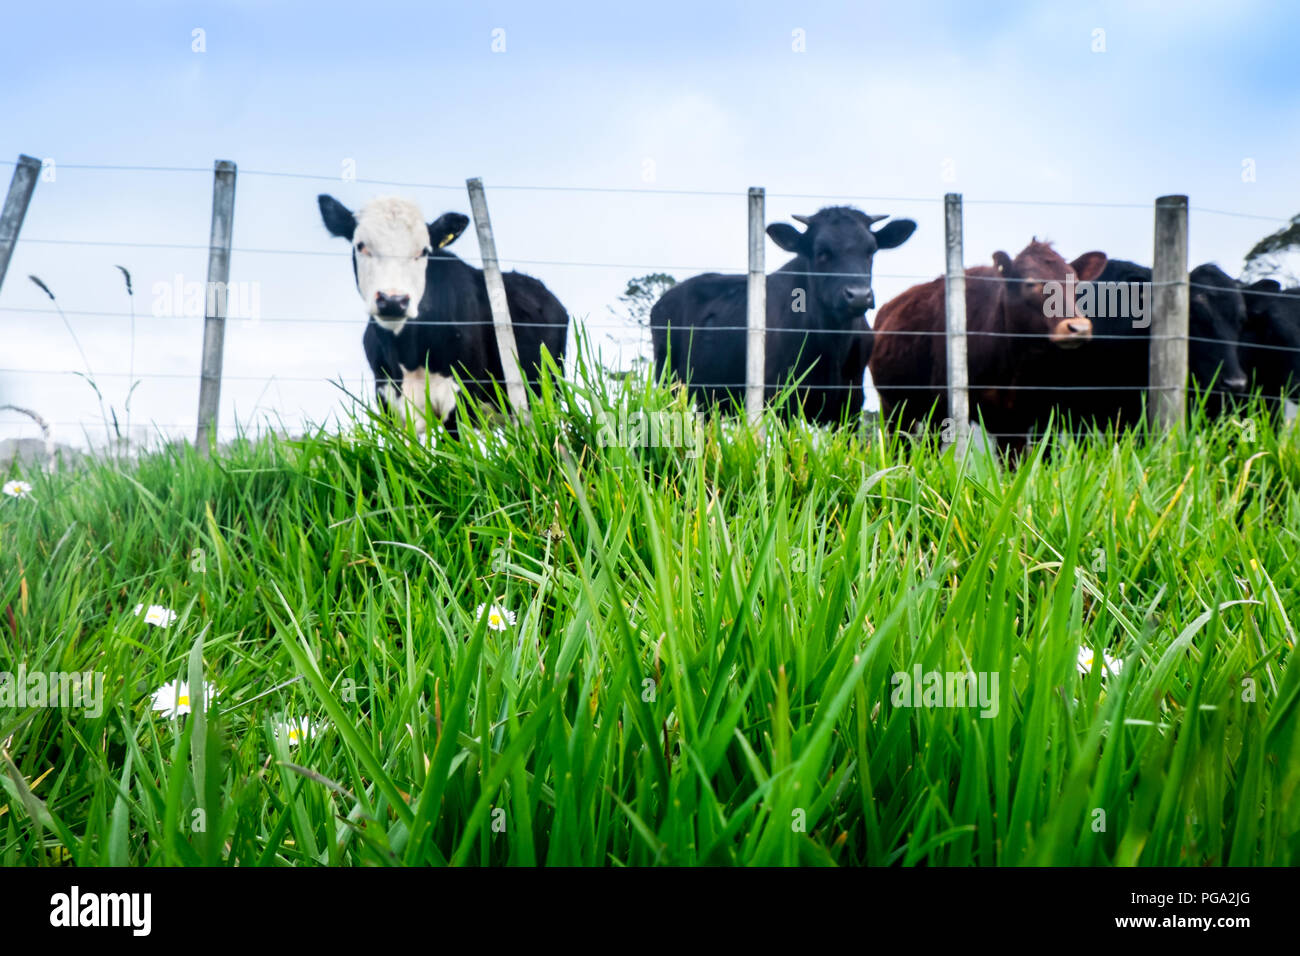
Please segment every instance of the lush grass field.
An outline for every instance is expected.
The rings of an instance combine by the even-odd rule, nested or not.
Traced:
[[[1257,416],[1246,428],[1227,421],[1145,441],[1064,441],[1010,469],[975,457],[963,473],[931,444],[768,421],[765,440],[731,421],[706,421],[701,448],[612,445],[583,406],[684,411],[680,395],[641,383],[609,385],[580,373],[581,383],[548,382],[524,427],[485,427],[459,444],[418,442],[384,423],[362,421],[346,433],[240,443],[209,462],[184,449],[32,480],[32,498],[0,498],[0,669],[103,672],[103,711],[0,707],[0,864],[323,864],[1292,864],[1300,861],[1300,684],[1294,634],[1300,598],[1300,447]],[[916,670],[997,675],[997,715],[969,706],[896,706],[892,674]],[[174,679],[210,680],[221,693],[208,712],[175,719],[151,710],[151,692]],[[174,608],[178,618],[164,629],[132,613],[138,603]],[[276,724],[306,717],[321,731],[293,746]],[[495,603],[516,616],[499,631],[475,610]],[[1097,664],[1081,675],[1079,646],[1095,649]],[[1102,651],[1124,662],[1117,674],[1103,670]]]

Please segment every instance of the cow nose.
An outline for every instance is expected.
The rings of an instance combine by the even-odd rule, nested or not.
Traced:
[[[381,291],[376,293],[376,300],[377,314],[386,317],[398,317],[406,315],[410,300],[409,295],[401,294],[387,294]]]
[[[1068,321],[1066,324],[1070,332],[1076,334],[1083,334],[1091,331],[1091,323],[1087,321]]]
[[[873,291],[869,288],[864,289],[860,287],[846,287],[843,292],[847,304],[855,310],[869,310],[875,306]]]

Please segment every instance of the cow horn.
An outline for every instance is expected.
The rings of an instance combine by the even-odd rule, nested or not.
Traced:
[[[872,225],[882,220],[889,218],[890,214],[872,215],[867,214],[868,224]]]
[[[797,214],[793,214],[791,218],[805,225],[811,225],[810,218],[812,218]]]

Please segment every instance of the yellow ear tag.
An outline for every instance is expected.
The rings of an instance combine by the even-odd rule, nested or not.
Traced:
[[[455,233],[448,233],[445,237],[439,244],[438,248],[443,248],[453,240],[456,238],[457,234]]]

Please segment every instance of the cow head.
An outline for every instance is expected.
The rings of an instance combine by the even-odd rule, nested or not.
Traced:
[[[1087,341],[1092,335],[1092,321],[1081,315],[1062,315],[1060,310],[1048,304],[1051,299],[1060,304],[1067,295],[1072,304],[1075,283],[1094,280],[1105,268],[1107,257],[1102,251],[1085,253],[1069,263],[1047,243],[1035,239],[1013,259],[1004,251],[994,252],[993,261],[999,278],[1006,280],[1007,313],[1014,330],[1023,332],[1045,333],[1051,342],[1061,347],[1073,347]]]
[[[1240,357],[1244,368],[1254,379],[1253,386],[1264,388],[1268,397],[1274,397],[1282,390],[1290,399],[1300,394],[1300,290],[1293,289],[1284,291],[1279,282],[1273,279],[1262,279],[1246,287],[1243,292],[1247,308],[1247,317],[1240,349]]]
[[[1205,263],[1190,272],[1189,334],[1192,338],[1188,351],[1189,370],[1192,380],[1207,388],[1213,381],[1215,390],[1241,394],[1248,388],[1248,379],[1241,364],[1237,345],[1246,322],[1246,308],[1240,284],[1217,266]]]
[[[331,196],[320,195],[318,202],[325,226],[334,235],[351,241],[354,274],[359,292],[369,312],[383,328],[399,335],[407,320],[416,318],[425,289],[429,255],[456,240],[468,223],[468,218],[458,213],[446,213],[433,223],[426,224],[417,205],[411,201],[388,197],[374,199],[354,214]]]
[[[878,250],[897,247],[907,240],[915,230],[917,224],[909,219],[896,220],[873,232],[871,226],[889,216],[870,216],[850,207],[827,207],[810,217],[796,216],[792,217],[806,227],[803,232],[785,222],[768,225],[767,234],[778,246],[805,261],[810,305],[830,324],[846,324],[863,317],[874,305],[871,277],[873,256]]]

